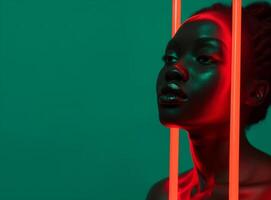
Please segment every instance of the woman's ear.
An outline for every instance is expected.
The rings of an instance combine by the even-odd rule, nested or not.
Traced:
[[[270,85],[268,81],[266,80],[254,80],[250,85],[249,89],[248,87],[248,92],[245,98],[245,104],[249,106],[259,106],[264,102],[270,91]]]

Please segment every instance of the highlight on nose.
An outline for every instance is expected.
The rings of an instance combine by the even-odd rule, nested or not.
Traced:
[[[171,81],[179,81],[183,82],[187,81],[188,77],[187,79],[187,73],[178,69],[177,67],[173,66],[172,66],[168,68],[165,74],[165,77],[166,81],[170,82]]]

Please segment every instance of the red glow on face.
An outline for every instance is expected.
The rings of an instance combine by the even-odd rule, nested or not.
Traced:
[[[176,109],[176,116],[175,114],[173,109],[169,111],[170,116],[167,122],[168,127],[181,127],[189,131],[194,128],[200,128],[201,126],[214,124],[229,121],[229,120],[231,73],[231,37],[230,24],[226,22],[224,18],[214,12],[208,12],[196,15],[184,22],[180,29],[173,38],[172,50],[178,53],[178,47],[188,39],[192,40],[185,45],[189,46],[200,45],[194,41],[198,39],[207,38],[219,39],[223,45],[219,46],[219,50],[210,50],[216,52],[223,48],[223,61],[219,64],[207,66],[201,65],[188,59],[196,53],[189,50],[183,54],[179,53],[179,55],[182,59],[176,65],[179,71],[188,70],[189,80],[184,85],[184,90],[191,96],[191,101],[186,104],[180,105],[180,110]],[[179,177],[179,197],[182,199],[190,199],[192,190],[197,191],[193,199],[201,199],[204,197],[209,197],[212,193],[215,182],[213,178],[209,177],[207,185],[203,192],[200,192],[199,187],[199,183],[197,172],[193,172],[187,176]],[[169,189],[169,184],[167,181],[164,187],[166,193]],[[192,31],[199,32],[192,37],[188,34]],[[204,45],[200,44],[201,45],[199,49],[205,48],[205,42]],[[164,75],[163,70],[160,75],[162,80]],[[200,165],[199,161],[194,160],[199,167]],[[188,118],[182,118],[183,115],[185,117],[191,114]],[[176,121],[170,121],[175,117],[176,117]],[[202,22],[195,25],[195,22]],[[194,26],[189,26],[194,23]],[[161,80],[161,85],[164,83]],[[192,156],[195,157],[192,151]],[[182,38],[188,36],[186,39]]]
[[[229,122],[230,100],[231,72],[231,32],[230,23],[222,16],[214,12],[207,12],[196,15],[185,21],[173,38],[169,43],[167,47],[165,56],[176,56],[178,61],[174,64],[178,69],[184,78],[183,68],[188,72],[188,80],[182,83],[183,89],[190,100],[173,109],[164,109],[161,105],[159,108],[160,121],[167,127],[180,127],[188,131],[211,125],[225,123]],[[157,86],[158,90],[168,83],[165,78],[170,68],[171,64],[165,63],[165,68],[162,68],[158,78]],[[215,59],[218,58],[219,62],[205,65],[196,60],[202,55],[206,55]],[[206,41],[207,38],[211,40]]]
[[[211,122],[215,119],[219,119],[222,114],[221,111],[229,114],[225,117],[229,118],[225,121],[229,120],[230,102],[230,96],[231,74],[231,48],[232,46],[231,24],[226,18],[219,14],[214,12],[206,12],[193,16],[183,23],[185,24],[191,22],[207,20],[211,21],[218,25],[219,29],[220,29],[217,36],[221,40],[222,40],[226,47],[224,50],[224,61],[223,66],[219,66],[219,80],[217,84],[216,88],[214,92],[213,100],[210,101],[210,105],[206,107],[203,115],[205,119],[201,119],[206,121],[206,123]],[[226,108],[224,110],[218,109],[222,107]]]

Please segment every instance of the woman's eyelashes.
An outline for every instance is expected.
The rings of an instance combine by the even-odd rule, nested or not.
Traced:
[[[178,62],[178,58],[176,56],[170,55],[164,55],[162,58],[162,59],[165,63],[166,64],[173,64]]]
[[[199,64],[204,65],[208,65],[218,63],[219,60],[213,56],[209,55],[198,55],[197,57],[196,55],[196,60]]]

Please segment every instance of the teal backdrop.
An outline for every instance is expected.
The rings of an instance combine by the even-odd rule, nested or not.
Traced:
[[[155,92],[155,81],[162,64],[161,58],[168,40],[171,36],[171,1],[159,0],[139,0],[135,1],[117,0],[0,0],[0,162],[0,200],[144,200],[151,185],[168,174],[169,130],[159,124]],[[271,117],[270,113],[266,120],[251,129],[248,134],[251,143],[271,155],[270,140]],[[181,133],[180,171],[184,171],[192,167],[186,133]],[[216,0],[183,0],[183,15],[184,19],[200,8],[211,5]],[[245,0],[245,4],[251,1]]]

